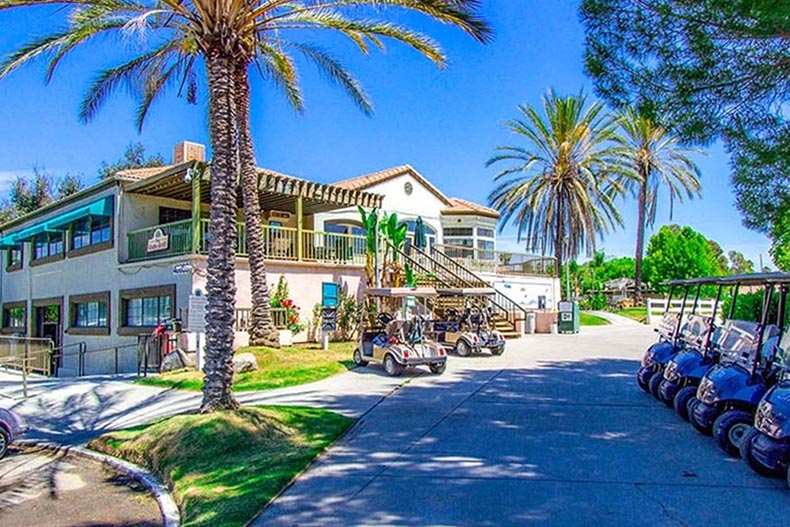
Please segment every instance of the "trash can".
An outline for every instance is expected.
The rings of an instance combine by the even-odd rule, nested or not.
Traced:
[[[580,324],[579,319],[579,312],[578,303],[574,301],[570,302],[559,302],[559,316],[558,325],[559,333],[564,334],[578,333]]]
[[[536,330],[536,313],[531,311],[527,313],[526,326],[526,332],[529,334],[535,334]]]

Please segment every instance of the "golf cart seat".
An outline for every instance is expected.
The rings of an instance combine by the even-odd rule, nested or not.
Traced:
[[[390,340],[394,338],[401,342],[407,341],[406,337],[412,330],[412,325],[411,321],[405,320],[391,320],[387,323],[386,330],[387,336]]]

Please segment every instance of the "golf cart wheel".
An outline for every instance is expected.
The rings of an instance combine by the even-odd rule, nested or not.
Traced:
[[[505,344],[502,344],[502,345],[494,347],[491,348],[491,351],[492,355],[496,355],[498,356],[503,354],[505,350]]]
[[[445,362],[435,363],[433,363],[429,364],[430,371],[434,374],[440,375],[441,374],[445,371],[446,367],[446,360]]]
[[[7,431],[0,426],[0,459],[4,458],[7,452],[10,441],[10,435],[6,432]]]
[[[649,382],[653,375],[652,367],[646,367],[642,366],[638,371],[636,375],[636,381],[639,387],[645,392],[649,393]]]
[[[456,346],[455,350],[458,356],[463,357],[467,357],[471,355],[472,349],[470,345],[463,339],[459,339],[456,343]]]
[[[704,425],[698,422],[695,416],[695,409],[697,405],[702,403],[696,397],[692,397],[687,405],[687,410],[689,417],[689,421],[696,430],[702,434],[708,436],[712,433],[710,425]]]
[[[385,371],[389,376],[394,377],[399,377],[403,372],[403,366],[398,363],[391,354],[387,354],[384,360],[384,367]]]
[[[713,435],[718,445],[730,456],[737,457],[740,455],[739,446],[749,431],[752,427],[753,419],[752,415],[746,412],[738,410],[731,410],[723,413],[715,420],[713,427]]]
[[[663,394],[661,388],[661,384],[667,382],[666,380],[662,379],[662,380],[659,384],[658,395],[658,399],[666,405],[671,408],[673,407],[673,398],[671,398],[667,399]]]
[[[695,396],[697,389],[695,386],[687,386],[680,389],[675,396],[673,403],[674,408],[679,416],[685,421],[689,421],[689,412],[688,405],[691,399]]]
[[[760,433],[756,428],[752,427],[743,438],[739,447],[740,456],[752,470],[761,475],[769,477],[778,477],[782,475],[782,469],[779,467],[768,467],[761,463],[754,455],[752,450],[754,440],[758,437]]]
[[[658,400],[661,400],[659,392],[659,388],[660,384],[663,380],[663,376],[661,371],[657,371],[650,379],[648,385],[650,393]]]
[[[354,352],[353,354],[353,358],[355,365],[362,367],[366,366],[368,365],[368,361],[363,358],[361,351],[357,348]]]

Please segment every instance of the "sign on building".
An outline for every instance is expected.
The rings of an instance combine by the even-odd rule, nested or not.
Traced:
[[[190,262],[181,262],[173,265],[172,269],[173,275],[187,275],[191,273],[192,267]]]
[[[160,228],[158,228],[152,232],[151,238],[148,239],[147,244],[147,252],[149,253],[161,251],[169,249],[169,235],[164,233],[164,231]]]
[[[188,318],[187,325],[190,332],[201,333],[205,332],[205,321],[207,298],[208,297],[191,295],[189,298],[188,311]]]

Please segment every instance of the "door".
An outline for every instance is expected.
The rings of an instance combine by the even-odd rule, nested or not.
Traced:
[[[50,339],[53,343],[53,348],[58,349],[61,345],[62,338],[61,315],[61,304],[50,304],[52,305],[38,306],[35,309],[35,314],[34,337]],[[58,353],[51,357],[50,371],[52,375],[57,375],[57,370],[61,365],[61,355]]]

